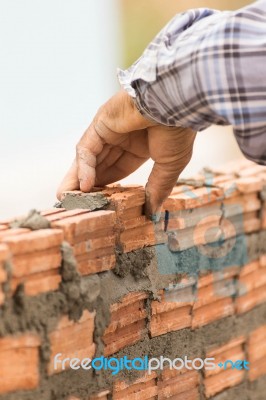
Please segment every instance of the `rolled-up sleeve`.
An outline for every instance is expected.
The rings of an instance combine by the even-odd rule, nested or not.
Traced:
[[[221,125],[232,125],[235,136],[242,151],[246,157],[258,163],[266,165],[266,75],[265,71],[266,55],[266,0],[261,0],[237,11],[220,11],[208,9],[194,9],[175,16],[148,46],[141,57],[128,70],[118,70],[118,77],[122,86],[135,100],[137,107],[143,115],[163,125],[189,127],[199,132],[212,124]]]

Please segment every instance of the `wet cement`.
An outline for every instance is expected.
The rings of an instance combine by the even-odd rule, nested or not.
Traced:
[[[104,209],[108,206],[109,202],[109,200],[100,192],[95,192],[93,193],[66,193],[60,203],[60,207],[64,208],[68,210],[77,209],[87,209],[91,211],[97,210]]]
[[[11,228],[27,228],[32,230],[47,229],[51,227],[50,223],[45,217],[41,215],[39,211],[38,211],[34,209],[30,211],[26,217],[13,221],[10,225]]]

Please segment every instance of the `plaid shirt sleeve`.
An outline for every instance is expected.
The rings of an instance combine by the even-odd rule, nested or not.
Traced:
[[[194,9],[175,16],[148,46],[141,57],[126,71],[118,70],[118,78],[123,88],[133,97],[140,112],[147,117],[164,125],[189,127],[199,132],[212,124],[233,126],[235,136],[242,151],[246,157],[258,163],[266,165],[266,0],[261,0],[236,11],[220,11],[208,9]]]

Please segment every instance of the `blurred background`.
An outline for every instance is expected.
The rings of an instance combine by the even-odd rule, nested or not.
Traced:
[[[148,43],[165,24],[177,13],[189,8],[204,7],[219,9],[237,9],[251,2],[240,0],[204,0],[99,0],[95,1],[51,0],[0,0],[0,168],[0,220],[26,213],[31,208],[43,209],[51,207],[56,202],[55,195],[56,189],[74,157],[76,144],[100,105],[119,89],[116,74],[116,67],[126,68],[139,57]],[[193,159],[182,175],[190,176],[206,165],[218,165],[230,159],[242,157],[233,136],[230,128],[212,127],[197,136]],[[143,167],[121,182],[145,184],[153,163],[147,162]]]

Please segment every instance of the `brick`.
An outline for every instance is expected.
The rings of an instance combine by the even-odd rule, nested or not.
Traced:
[[[1,243],[2,241],[4,242],[6,238],[10,237],[15,236],[29,232],[31,232],[31,230],[26,228],[11,228],[6,230],[0,231],[0,239]]]
[[[252,274],[258,270],[260,265],[258,260],[251,262],[242,267],[241,268],[239,275],[240,278],[242,278],[246,276],[247,275]]]
[[[148,400],[155,399],[158,391],[156,384],[156,378],[157,376],[155,372],[150,373],[152,374],[145,373],[140,377],[133,382],[134,383],[123,381],[115,381],[113,385],[113,400],[124,400],[125,398],[128,400],[138,399],[141,400]]]
[[[224,364],[227,360],[232,360],[234,363],[238,360],[243,360],[246,358],[244,349],[245,337],[241,336],[236,338],[232,340],[226,344],[220,347],[207,352],[206,357],[209,358],[215,358],[216,365],[220,362]],[[204,372],[205,378],[216,374],[220,374],[223,370],[217,366],[215,370],[205,370]],[[226,368],[232,368],[229,364]]]
[[[4,230],[7,230],[8,229],[8,225],[6,225],[0,224],[0,232]]]
[[[167,398],[170,398],[175,395],[183,393],[196,388],[199,384],[199,375],[197,371],[189,371],[184,373],[170,379],[164,380],[158,380],[158,400],[163,400]]]
[[[5,244],[0,244],[0,262],[6,261],[9,257],[9,250],[8,246],[4,245]]]
[[[113,394],[113,400],[125,400],[123,399],[132,400],[149,400],[157,396],[158,390],[155,379],[151,379],[143,382],[135,383],[120,391],[114,391]]]
[[[107,227],[97,230],[84,232],[83,234],[77,235],[73,237],[71,241],[71,245],[73,246],[82,242],[85,242],[92,239],[99,239],[104,240],[104,237],[114,235],[115,231],[115,227],[113,226],[105,226]]]
[[[250,362],[252,366],[255,361],[266,357],[266,325],[263,325],[251,333],[248,340],[248,359]]]
[[[39,383],[39,352],[40,340],[37,335],[28,333],[26,334],[15,336],[9,336],[4,338],[0,338],[0,393],[3,394],[13,392],[20,390],[30,390],[38,387]]]
[[[237,188],[241,193],[250,193],[257,192],[261,191],[263,186],[263,182],[260,178],[256,177],[252,176],[254,177],[245,177],[235,180]]]
[[[240,270],[240,266],[229,266],[224,268],[219,271],[205,273],[204,275],[200,275],[199,279],[197,283],[197,288],[200,289],[204,287],[223,280],[231,279],[239,275]]]
[[[44,210],[40,212],[41,215],[46,217],[49,216],[53,215],[54,214],[58,214],[63,212],[66,211],[65,208],[53,208],[45,210]]]
[[[264,357],[250,364],[250,369],[248,373],[249,379],[250,381],[254,381],[258,379],[260,377],[264,375],[266,375],[266,358]]]
[[[167,240],[167,235],[161,231],[157,232],[155,225],[151,222],[146,222],[144,224],[131,229],[127,229],[121,233],[120,238],[120,244],[124,252],[128,252],[148,246],[154,245],[160,243],[165,243]]]
[[[204,380],[205,392],[206,397],[209,398],[219,393],[228,388],[233,387],[241,383],[244,379],[245,374],[244,371],[235,369],[234,370],[230,369],[226,370],[224,370],[218,374],[213,375],[209,377]]]
[[[258,288],[262,286],[266,287],[266,269],[262,268],[259,268],[253,272],[247,273],[244,276],[240,276],[238,282],[237,281],[238,292],[238,296],[245,295],[245,294],[250,292],[254,289]]]
[[[111,320],[109,326],[105,329],[105,334],[113,332],[117,329],[119,329],[127,325],[129,325],[139,320],[143,319],[147,317],[147,312],[145,308],[144,307],[144,300],[141,300],[120,308],[115,311],[111,312]]]
[[[249,292],[237,298],[236,299],[235,304],[236,302],[236,310],[238,314],[244,313],[252,309],[258,305],[264,303],[266,300],[266,285],[264,285]]]
[[[18,278],[35,273],[49,270],[59,268],[61,264],[62,259],[61,252],[59,247],[53,248],[45,250],[37,251],[33,253],[23,254],[19,254],[13,257],[12,262],[12,276]]]
[[[192,306],[184,306],[179,308],[178,308],[165,312],[158,314],[153,315],[150,322],[150,332],[152,337],[158,336],[169,332],[191,327],[191,318],[192,320],[191,314]]]
[[[44,230],[33,231],[26,233],[5,238],[3,241],[8,245],[11,250],[13,254],[17,254],[30,253],[41,250],[46,250],[53,247],[60,246],[63,240],[63,232],[59,230],[53,229],[42,229]]]
[[[50,221],[48,222],[53,222],[62,220],[69,217],[72,217],[84,214],[88,214],[89,213],[88,210],[84,209],[75,209],[71,210],[65,210],[61,212],[54,213],[47,215],[46,214],[46,219]]]
[[[73,237],[87,233],[89,231],[91,232],[104,229],[108,227],[114,226],[116,219],[116,215],[114,211],[96,211],[92,212],[89,212],[60,220],[58,221],[52,222],[52,227],[62,229],[64,232],[64,239],[73,244]]]
[[[172,400],[200,400],[200,394],[198,389],[196,388],[195,388],[176,395],[170,397],[169,399]]]
[[[258,210],[261,208],[261,203],[258,197],[257,193],[250,193],[252,194],[247,194],[226,199],[224,199],[222,203],[224,204],[225,208],[225,217],[229,217],[226,210],[231,208],[229,207],[238,207],[239,213],[239,214]]]
[[[215,302],[215,303],[201,307],[193,311],[192,322],[192,329],[198,328],[202,326],[206,325],[212,322],[226,317],[234,314],[234,306],[233,302],[231,298],[226,298]]]
[[[61,282],[61,275],[59,274],[59,270],[53,270],[51,271],[47,271],[26,276],[19,278],[12,278],[11,283],[11,290],[13,294],[19,284],[23,284],[24,288],[25,294],[29,296],[34,296],[39,294],[48,292],[58,290],[59,286]]]
[[[223,190],[219,188],[211,188],[201,187],[203,188],[198,188],[191,191],[192,192],[187,192],[174,195],[170,195],[167,199],[163,204],[163,209],[170,211],[175,211],[183,209],[190,209],[203,206],[204,204],[208,204],[215,201],[220,200],[223,196]]]
[[[144,319],[143,319],[119,329],[114,332],[109,333],[103,336],[103,341],[105,344],[104,356],[108,356],[115,353],[125,347],[133,344],[142,339],[143,336],[146,331],[146,323]]]
[[[122,214],[120,216],[121,221],[123,221],[131,219],[142,216],[143,212],[143,206],[141,205],[137,206],[135,206],[124,210]]]
[[[95,345],[93,341],[94,322],[95,314],[88,311],[84,311],[81,319],[77,322],[70,321],[67,316],[62,317],[54,331],[49,334],[49,338],[51,345],[51,353],[50,362],[48,366],[48,374],[50,375],[61,372],[63,368],[61,363],[57,364],[57,369],[54,368],[54,358],[56,354],[61,353],[60,359],[69,358],[79,358],[80,360],[86,358],[92,358],[95,352]],[[69,369],[69,363],[66,361],[65,369]]]
[[[111,312],[114,312],[131,304],[148,298],[148,294],[145,292],[131,292],[129,293],[119,300],[119,302],[111,304],[110,308]]]
[[[88,255],[93,254],[93,251],[101,249],[103,250],[107,248],[114,248],[115,244],[115,235],[111,235],[100,238],[92,239],[78,243],[73,246],[75,256],[78,256],[84,254]],[[92,257],[98,256],[96,255],[92,255]]]
[[[116,258],[114,254],[104,256],[97,258],[80,261],[78,261],[78,263],[77,268],[81,275],[87,275],[104,271],[114,268],[116,262]]]
[[[199,308],[223,299],[234,296],[236,292],[236,288],[234,282],[231,278],[227,280],[223,280],[219,281],[207,286],[198,289],[196,301],[193,307],[193,311],[199,309]]]
[[[265,266],[266,268],[266,255],[265,254],[261,256],[260,259],[260,266],[264,268]]]
[[[111,203],[115,208],[118,213],[118,215],[122,214],[125,210],[133,207],[140,206],[144,205],[145,201],[145,191],[143,187],[140,188],[130,189],[121,193],[115,193],[111,195],[110,199]]]

